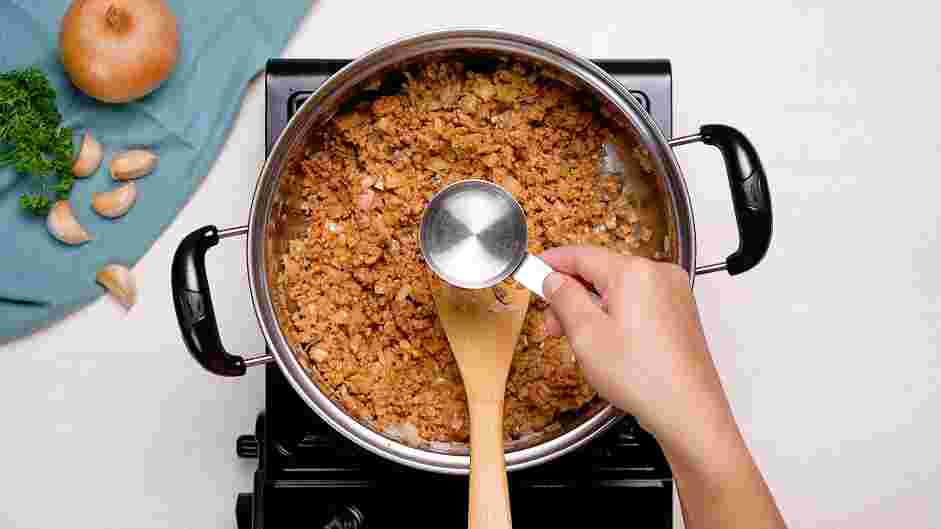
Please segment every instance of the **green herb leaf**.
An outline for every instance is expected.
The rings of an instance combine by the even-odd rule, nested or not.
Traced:
[[[47,196],[38,194],[28,194],[20,196],[20,205],[26,210],[38,215],[42,215],[48,212],[50,205],[50,201]]]
[[[60,126],[61,118],[55,103],[56,94],[44,73],[37,68],[33,67],[0,73],[0,167],[11,166],[19,173],[33,175],[39,191],[21,196],[20,203],[24,209],[40,216],[48,210],[51,198],[67,198],[73,185],[74,177],[71,170],[73,154],[72,130]]]

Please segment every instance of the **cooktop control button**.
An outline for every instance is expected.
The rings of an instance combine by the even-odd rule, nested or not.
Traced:
[[[259,443],[255,435],[242,435],[237,438],[236,445],[236,452],[239,458],[257,458],[259,455]]]
[[[253,494],[249,493],[241,493],[237,495],[236,510],[236,525],[238,529],[252,529],[253,523]]]
[[[365,523],[365,518],[361,510],[356,505],[345,505],[331,509],[324,524],[320,526],[324,529],[364,529],[367,527]]]

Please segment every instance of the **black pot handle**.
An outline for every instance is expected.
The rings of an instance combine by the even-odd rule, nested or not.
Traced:
[[[702,126],[699,134],[675,139],[669,142],[673,147],[699,141],[718,148],[724,159],[731,189],[733,203],[739,234],[739,248],[727,258],[725,262],[697,268],[697,275],[726,269],[730,275],[736,275],[754,268],[765,256],[770,245],[772,233],[772,214],[770,193],[765,172],[757,152],[751,142],[738,130],[729,126],[712,124]]]
[[[205,253],[217,244],[221,238],[247,233],[247,227],[234,228],[220,231],[216,226],[209,225],[194,231],[185,237],[178,247],[173,259],[171,269],[171,288],[176,315],[185,344],[190,353],[202,367],[215,374],[225,376],[244,376],[247,366],[262,363],[267,355],[246,360],[241,357],[227,353],[221,341],[211,298],[205,267]]]

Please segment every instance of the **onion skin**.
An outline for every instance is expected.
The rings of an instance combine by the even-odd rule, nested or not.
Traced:
[[[73,83],[87,95],[104,102],[123,103],[138,99],[152,92],[169,76],[176,64],[179,51],[179,39],[176,17],[164,0],[73,0],[63,19],[60,34],[60,48],[64,67]]]

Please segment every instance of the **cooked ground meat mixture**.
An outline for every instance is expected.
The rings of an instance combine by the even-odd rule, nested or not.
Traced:
[[[411,68],[397,94],[373,96],[335,117],[328,128],[313,139],[305,157],[292,165],[287,180],[301,199],[296,206],[307,221],[304,230],[290,240],[275,274],[275,287],[289,308],[282,324],[298,352],[300,362],[347,411],[381,431],[409,431],[426,441],[467,441],[469,422],[460,374],[435,311],[430,285],[436,280],[421,259],[417,232],[424,205],[441,187],[466,178],[486,179],[502,185],[518,199],[527,214],[531,253],[566,244],[599,244],[623,253],[668,260],[673,253],[662,202],[647,154],[624,138],[594,106],[592,98],[530,66],[507,63],[493,71],[474,72],[456,61]],[[533,297],[507,383],[504,428],[508,440],[543,429],[565,411],[578,409],[596,395],[583,376],[565,339],[548,337],[544,329],[544,303]],[[607,167],[611,148],[627,154],[621,167]]]

